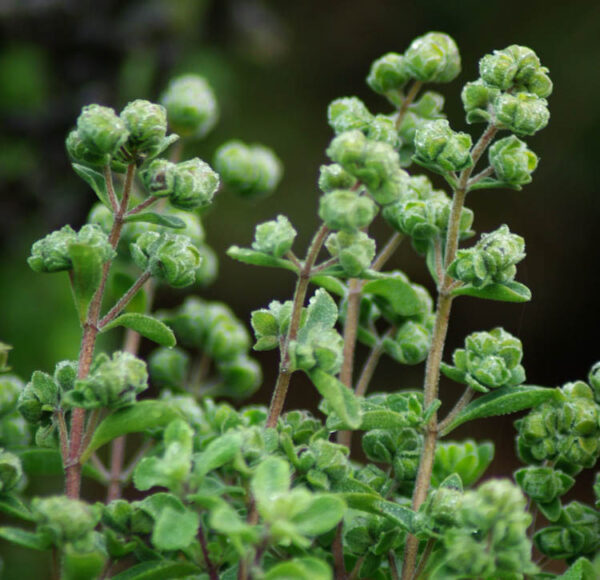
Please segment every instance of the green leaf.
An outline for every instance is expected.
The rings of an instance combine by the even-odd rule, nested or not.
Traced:
[[[409,508],[393,502],[383,500],[379,506],[380,514],[388,518],[407,531],[411,531],[414,517],[414,512]]]
[[[26,548],[41,551],[45,551],[49,549],[51,545],[50,539],[46,536],[13,527],[0,527],[0,538],[4,539],[8,541]]]
[[[164,561],[150,560],[152,561],[143,562],[132,567],[112,577],[112,580],[163,580],[167,578],[171,579],[188,577],[197,575],[201,573],[200,569],[191,563],[181,562]]]
[[[138,313],[126,313],[121,315],[103,327],[102,332],[121,326],[127,328],[134,330],[143,336],[163,346],[172,347],[176,345],[176,340],[173,331],[164,323],[149,315]]]
[[[0,511],[14,517],[28,521],[35,521],[35,518],[32,514],[27,506],[15,495],[7,493],[0,493]]]
[[[240,433],[226,433],[210,442],[204,450],[194,455],[194,475],[198,477],[203,477],[208,473],[232,461],[242,446],[242,437]]]
[[[323,288],[330,293],[343,297],[347,294],[348,290],[346,285],[338,279],[330,276],[319,274],[319,275],[311,277],[310,281],[314,284]]]
[[[318,559],[309,557],[294,559],[277,564],[268,570],[264,577],[264,580],[331,580],[333,576],[329,567],[326,563]]]
[[[558,521],[562,513],[562,506],[560,498],[556,497],[553,501],[545,503],[536,502],[539,509],[543,516],[551,522],[555,522]]]
[[[200,522],[198,513],[188,510],[182,513],[171,508],[165,508],[156,521],[152,536],[152,542],[155,547],[160,550],[178,550],[183,549],[190,545],[194,540],[197,533]]]
[[[511,386],[503,387],[478,398],[463,409],[443,431],[442,435],[446,435],[460,425],[468,421],[489,417],[509,414],[536,406],[550,399],[560,396],[560,391],[556,389],[530,385]]]
[[[362,411],[360,426],[356,429],[367,431],[373,429],[382,429],[386,430],[404,427],[406,423],[406,417],[398,412],[385,409],[379,409],[377,410],[366,410]],[[339,430],[345,428],[345,422],[340,419],[337,415],[333,415],[327,418],[327,428],[331,430]]]
[[[164,400],[146,400],[116,411],[104,419],[97,427],[88,446],[83,453],[81,459],[82,463],[86,462],[94,451],[103,445],[122,435],[134,432],[141,432],[153,428],[163,427],[181,416],[177,407]]]
[[[581,557],[575,563],[571,565],[569,569],[561,575],[556,578],[556,580],[597,580],[597,574],[592,563],[587,558]]]
[[[98,548],[92,551],[82,551],[78,549],[72,544],[67,544],[64,548],[62,560],[62,571],[61,580],[88,580],[91,578],[99,578],[106,561],[106,556],[104,551]]]
[[[414,517],[414,512],[409,508],[396,503],[384,500],[378,495],[369,493],[339,493],[340,496],[350,508],[383,516],[389,519],[407,531],[411,531]]]
[[[489,177],[480,180],[468,187],[467,192],[476,190],[496,188],[510,189],[520,191],[522,188],[522,186],[512,184],[499,180]]]
[[[80,323],[84,323],[90,303],[101,282],[103,266],[102,258],[99,252],[93,247],[85,244],[75,243],[69,244],[69,253],[73,266],[71,277],[73,291]]]
[[[361,410],[359,401],[352,391],[342,383],[335,377],[317,368],[308,373],[311,380],[321,395],[344,423],[344,428],[351,429],[358,429],[361,425]]]
[[[163,138],[163,139],[158,148],[152,152],[152,157],[156,157],[161,155],[165,150],[180,139],[180,135],[173,133]]]
[[[124,220],[125,223],[139,222],[155,224],[161,226],[176,229],[183,229],[187,226],[184,221],[178,217],[161,214],[154,212],[143,212],[127,216]]]
[[[308,340],[312,333],[328,330],[334,327],[338,316],[338,310],[334,301],[326,290],[319,288],[310,300],[306,312],[306,316],[298,335],[298,342],[304,342]]]
[[[268,457],[259,464],[255,470],[251,482],[251,488],[258,505],[267,504],[276,496],[288,491],[291,484],[291,477],[289,465],[285,460],[275,457]]]
[[[383,299],[388,303],[396,315],[404,317],[416,315],[421,312],[423,306],[422,301],[417,293],[408,281],[399,277],[392,277],[380,280],[376,280],[366,283],[363,287],[363,294],[370,294]]]
[[[112,211],[112,207],[110,201],[107,191],[104,176],[100,173],[88,167],[74,163],[73,162],[72,166],[77,175],[85,181],[92,189],[104,205]]]
[[[293,517],[291,521],[295,524],[299,533],[310,536],[323,534],[337,525],[344,515],[346,505],[342,499],[333,495],[322,495],[315,498],[309,506],[299,514]]]
[[[237,246],[232,246],[227,251],[227,255],[232,258],[246,264],[270,267],[281,268],[296,272],[298,271],[297,267],[290,261],[285,259],[275,257],[265,253],[245,248],[241,248]]]
[[[531,292],[524,284],[513,281],[503,284],[490,284],[481,288],[476,288],[470,285],[462,286],[452,291],[453,296],[463,295],[492,300],[517,303],[531,301]]]
[[[62,458],[59,451],[55,449],[43,448],[30,448],[23,450],[19,450],[15,452],[20,458],[24,472],[30,477],[59,476],[64,476],[64,471],[62,462]],[[104,484],[104,477],[97,469],[90,465],[83,465],[82,474]]]

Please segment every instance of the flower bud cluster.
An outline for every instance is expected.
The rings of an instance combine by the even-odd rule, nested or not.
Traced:
[[[477,288],[481,288],[493,283],[504,283],[512,281],[516,273],[516,264],[525,257],[525,243],[523,238],[510,232],[508,226],[503,225],[492,233],[482,235],[480,239],[474,247],[458,251],[455,259],[448,268],[448,274],[453,278]]]
[[[466,84],[462,93],[462,99],[469,123],[482,122],[490,122],[503,129],[507,129],[518,135],[532,135],[546,126],[549,119],[546,98],[552,93],[552,83],[548,75],[548,69],[542,66],[536,54],[527,47],[513,45],[485,56],[479,62],[480,79]]]
[[[518,431],[517,448],[520,457],[526,463],[535,465],[548,460],[557,468],[570,475],[578,474],[583,468],[592,467],[600,455],[600,407],[594,400],[592,389],[582,381],[563,385],[558,399],[547,401],[533,409],[523,418],[515,422]]]
[[[297,233],[286,216],[280,215],[275,219],[256,226],[254,241],[252,244],[253,249],[273,256],[279,258],[285,255],[291,248]]]
[[[506,386],[517,386],[525,381],[525,371],[521,363],[523,354],[521,341],[503,329],[498,327],[488,332],[476,332],[466,337],[464,349],[456,349],[453,354],[454,366],[442,364],[442,372],[451,379],[468,385],[476,391],[483,392]]]
[[[148,270],[156,278],[164,281],[176,288],[188,286],[196,281],[196,272],[201,262],[201,256],[197,247],[193,244],[188,236],[177,234],[160,233],[149,231],[138,237],[135,243],[130,246],[132,256],[137,266],[144,270]]]
[[[24,419],[17,409],[18,399],[24,387],[23,383],[17,376],[10,374],[0,375],[0,447],[9,449],[21,446],[25,446],[29,441],[29,429]]]
[[[166,111],[163,106],[139,99],[128,104],[119,115],[111,108],[94,104],[84,107],[77,121],[77,128],[70,133],[66,141],[67,152],[75,163],[91,166],[105,166],[110,163],[114,171],[124,171],[129,164],[136,163],[158,156],[176,137],[166,138],[167,124]]]
[[[229,396],[244,396],[255,390],[260,383],[262,376],[259,365],[248,356],[250,345],[250,337],[247,330],[228,307],[218,302],[207,302],[190,296],[177,311],[162,313],[163,320],[173,329],[180,345],[190,349],[198,349],[213,359],[219,377],[218,390]],[[188,367],[188,356],[180,351],[175,354],[166,349],[158,349],[151,357],[150,369],[152,381],[158,384],[173,387],[183,386]]]
[[[527,536],[527,529],[531,522],[531,517],[526,510],[526,499],[518,488],[507,480],[491,480],[478,487],[477,491],[468,491],[464,493],[461,504],[456,515],[458,525],[447,528],[442,538],[443,546],[442,564],[432,573],[431,578],[437,580],[444,578],[517,578],[524,574],[534,573],[537,569],[531,560],[531,542]]]
[[[382,214],[385,220],[395,229],[401,233],[410,236],[416,249],[422,253],[426,251],[432,240],[445,238],[448,227],[451,212],[452,200],[442,191],[433,189],[429,180],[425,176],[410,177],[408,189],[401,200],[384,208]],[[465,238],[472,234],[471,229],[474,217],[470,209],[463,207],[459,225],[461,238]]]
[[[499,180],[514,187],[519,187],[532,181],[531,174],[537,167],[538,159],[535,153],[528,149],[527,145],[515,136],[511,135],[496,142],[489,148],[489,162]]]
[[[197,208],[203,208],[209,205],[219,187],[219,177],[208,164],[197,157],[177,164],[163,159],[157,159],[151,162],[141,173],[142,181],[151,195],[159,197],[168,197],[170,202],[173,207],[188,211]]]
[[[536,502],[542,512],[549,520],[553,521],[557,519],[555,515],[556,513],[560,514],[560,505],[559,498],[567,492],[575,484],[575,479],[559,470],[551,467],[535,466],[531,466],[517,470],[515,473],[515,480],[526,495]]]
[[[283,173],[282,163],[271,149],[258,144],[248,145],[240,141],[229,141],[221,146],[215,153],[214,165],[226,187],[232,191],[244,197],[254,198],[272,193],[279,183]]]
[[[64,400],[67,405],[89,409],[104,408],[115,409],[135,403],[137,394],[148,388],[148,377],[146,363],[128,352],[117,351],[110,359],[105,353],[98,355],[94,361],[86,378],[75,380],[73,389],[64,393]]]
[[[0,492],[3,493],[9,492],[19,486],[23,478],[23,471],[20,458],[13,454],[0,448]]]
[[[425,122],[416,132],[414,141],[416,162],[439,173],[458,172],[472,165],[471,151],[472,143],[470,135],[460,132],[455,132],[451,129],[447,120],[442,119]]]
[[[172,130],[184,137],[194,137],[199,138],[203,137],[215,126],[219,115],[218,104],[212,88],[204,78],[198,75],[190,74],[172,79],[160,99],[167,112],[167,119]]]
[[[31,249],[31,255],[28,259],[28,264],[34,271],[49,273],[73,269],[73,265],[70,253],[70,247],[74,244],[86,246],[99,256],[102,262],[106,262],[114,257],[115,253],[106,235],[98,225],[86,224],[77,233],[68,225],[48,235],[34,243]]]
[[[369,237],[366,233],[358,231],[352,232],[340,231],[329,236],[325,243],[327,249],[332,257],[337,257],[340,265],[348,277],[359,277],[365,270],[369,268],[375,256],[376,247],[373,239]]]
[[[564,507],[559,519],[555,524],[539,530],[534,536],[534,542],[537,548],[544,554],[555,559],[574,559],[579,556],[594,556],[600,546],[600,514],[593,508],[577,501],[574,501]]]
[[[398,154],[392,145],[371,139],[359,130],[350,130],[338,134],[332,141],[327,150],[328,156],[348,173],[361,182],[379,205],[386,205],[392,203],[400,198],[407,184],[408,174],[401,168]]]
[[[432,478],[432,486],[438,486],[447,478],[453,474],[457,474],[465,487],[469,487],[481,477],[494,458],[494,443],[487,441],[479,442],[469,439],[461,442],[453,441],[440,441],[436,447]]]

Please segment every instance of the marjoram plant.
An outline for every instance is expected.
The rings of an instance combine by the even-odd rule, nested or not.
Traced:
[[[600,363],[593,367],[587,379],[552,388],[526,384],[521,341],[500,327],[471,334],[446,363],[443,351],[453,300],[529,301],[530,290],[514,279],[526,245],[505,224],[461,248],[472,235],[473,212],[464,205],[468,194],[487,189],[519,189],[531,181],[538,159],[523,140],[546,127],[552,82],[533,50],[516,44],[482,57],[478,79],[464,85],[461,95],[467,122],[483,128],[478,139],[452,129],[443,112],[444,99],[425,85],[452,82],[461,72],[460,52],[450,36],[435,32],[416,38],[403,54],[389,53],[373,62],[366,84],[387,101],[387,113],[372,114],[356,96],[332,101],[327,116],[334,133],[318,180],[320,225],[302,259],[292,250],[297,231],[283,214],[258,226],[250,248],[231,246],[227,255],[247,265],[282,268],[297,279],[292,298],[253,311],[254,350],[279,349],[279,371],[269,407],[234,407],[223,399],[242,399],[261,386],[261,367],[250,357],[251,337],[245,326],[226,305],[196,296],[216,275],[217,257],[205,241],[201,218],[220,187],[251,199],[272,193],[282,175],[280,160],[266,147],[231,140],[217,149],[212,166],[198,158],[181,160],[184,140],[203,137],[217,121],[217,102],[206,80],[192,75],[173,80],[157,104],[137,99],[120,112],[95,104],[84,107],[65,143],[74,169],[100,199],[79,231],[67,225],[33,244],[28,263],[37,273],[67,272],[82,330],[79,359],[60,361],[52,372],[35,371],[27,383],[9,373],[3,347],[0,386],[0,509],[16,521],[0,528],[1,539],[49,554],[54,577],[68,579],[349,579],[590,579],[600,577],[596,554],[600,546],[600,479],[594,487],[596,506],[560,501],[583,469],[593,467],[600,454]],[[495,455],[493,443],[447,439],[464,422],[528,410],[515,424],[517,453],[524,466],[513,475],[477,484]],[[425,364],[423,390],[367,391],[378,362],[384,354],[400,365]],[[437,293],[436,299],[400,271],[384,268],[401,243],[408,243],[424,258]],[[321,396],[319,418],[303,409],[283,411],[292,376],[303,371]],[[152,313],[155,290],[159,284],[196,288],[177,309]],[[26,481],[49,474],[65,474],[65,495],[26,498]],[[464,386],[464,393],[449,414],[439,417],[439,373]],[[123,349],[111,354],[95,351],[98,334],[122,330]],[[106,487],[106,501],[92,503],[81,498],[82,481],[95,480]],[[390,239],[378,249],[368,229],[378,214],[390,228]],[[355,372],[354,352],[358,342],[371,349],[360,372]],[[145,361],[138,356],[140,335],[159,345]],[[444,178],[447,191],[435,189],[421,167]],[[560,575],[547,571],[553,561],[564,561],[569,570]],[[352,458],[350,444],[361,445],[367,461]]]

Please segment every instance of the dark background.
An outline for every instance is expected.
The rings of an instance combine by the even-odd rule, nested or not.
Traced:
[[[316,180],[331,133],[326,121],[326,105],[338,96],[359,95],[374,112],[389,112],[387,102],[367,89],[364,79],[373,60],[388,51],[403,52],[414,37],[435,29],[452,34],[462,52],[463,74],[451,84],[430,87],[446,95],[446,111],[453,127],[478,137],[483,126],[466,127],[459,94],[462,84],[477,77],[477,61],[483,54],[516,43],[533,47],[551,74],[556,89],[550,98],[551,122],[547,129],[527,141],[541,159],[532,184],[520,191],[473,192],[466,203],[475,211],[475,230],[490,231],[505,223],[527,240],[527,258],[519,266],[517,279],[531,287],[534,300],[526,305],[501,304],[466,298],[455,301],[446,358],[468,333],[500,325],[523,340],[528,383],[550,386],[585,377],[591,364],[600,359],[598,291],[600,184],[598,164],[600,124],[600,6],[597,2],[447,1],[396,2],[371,0],[279,2],[266,0],[174,1],[0,0],[0,245],[3,253],[0,274],[0,339],[15,346],[10,362],[26,380],[34,369],[51,370],[58,360],[76,357],[79,333],[65,277],[34,275],[25,263],[32,242],[66,223],[80,228],[95,197],[70,169],[63,143],[82,106],[94,101],[120,109],[132,98],[157,98],[171,76],[184,72],[203,73],[213,84],[221,106],[221,122],[208,138],[185,149],[210,161],[215,147],[233,137],[271,145],[285,163],[285,177],[277,192],[268,200],[252,203],[223,192],[205,220],[209,241],[221,257],[219,281],[201,295],[228,303],[243,320],[272,299],[289,299],[294,285],[289,273],[253,268],[232,261],[223,254],[230,244],[250,245],[255,224],[284,212],[300,232],[294,249],[301,255],[318,222]],[[372,389],[414,388],[420,385],[423,367],[402,367],[384,360]],[[494,423],[494,437],[498,445],[494,473],[514,464],[512,419]],[[405,244],[392,263],[418,282],[432,287],[421,259]],[[313,388],[294,377],[289,406],[314,406]],[[255,400],[269,401],[277,355],[269,353],[260,357],[266,379]],[[491,435],[483,422],[456,433],[458,437]],[[159,292],[160,306],[177,305],[186,293]],[[458,395],[458,386],[443,381],[442,396],[450,401]],[[390,233],[383,225],[374,233],[382,243]],[[590,495],[581,483],[577,493]]]

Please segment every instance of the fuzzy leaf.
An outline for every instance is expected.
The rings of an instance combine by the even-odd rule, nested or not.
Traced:
[[[120,436],[128,433],[144,431],[148,429],[163,427],[181,416],[177,408],[166,401],[152,400],[146,400],[117,411],[105,418],[97,427],[88,446],[81,456],[82,463],[86,462],[94,451],[103,445]]]
[[[361,410],[359,401],[352,391],[348,388],[335,377],[317,368],[308,373],[311,380],[321,395],[344,423],[344,428],[355,430],[359,428],[361,424]]]
[[[323,330],[332,329],[337,321],[338,311],[336,304],[326,290],[322,289],[318,289],[310,300],[308,305],[304,322],[298,334],[298,342],[302,342],[306,339],[313,333]]]
[[[200,570],[195,565],[185,562],[162,561],[150,560],[136,565],[112,577],[113,580],[163,580],[167,578],[171,579],[188,577],[200,574]]]
[[[521,302],[526,302],[531,300],[531,291],[524,285],[518,282],[513,281],[502,284],[490,284],[481,288],[476,288],[470,285],[462,286],[451,292],[453,296],[465,295],[479,298],[499,301],[520,303]]]
[[[409,532],[412,528],[414,512],[409,508],[396,503],[384,500],[378,495],[370,493],[340,493],[340,497],[344,499],[349,508],[367,512],[383,516],[391,520],[405,530]]]
[[[380,280],[376,280],[366,283],[363,287],[363,294],[370,294],[384,299],[390,306],[396,315],[404,317],[416,315],[422,310],[422,302],[419,296],[408,281],[398,277],[391,277]]]
[[[89,305],[94,295],[100,284],[102,275],[103,265],[102,257],[94,247],[85,244],[75,243],[69,244],[69,253],[73,266],[71,278],[75,301],[80,322],[82,325],[86,318]]]
[[[126,313],[119,316],[102,328],[102,332],[121,326],[135,331],[149,339],[163,346],[172,347],[176,345],[176,341],[174,333],[167,325],[153,317],[145,314],[135,313]]]
[[[305,510],[291,519],[300,534],[309,536],[322,534],[333,528],[343,517],[346,505],[342,499],[333,495],[324,495],[317,497]]]
[[[468,421],[489,417],[509,414],[536,406],[547,400],[559,396],[560,390],[532,385],[521,385],[512,387],[503,387],[478,398],[462,410],[444,430],[442,435],[446,435],[460,425]]]
[[[562,506],[559,498],[557,496],[553,501],[546,503],[535,502],[543,516],[551,522],[555,522],[558,521],[562,513]]]
[[[594,580],[598,577],[595,568],[587,558],[581,557],[575,563],[571,565],[569,569],[561,575],[554,580]]]
[[[186,227],[185,222],[176,216],[172,216],[151,212],[143,212],[127,216],[124,220],[125,223],[139,222],[155,224],[161,226],[176,229],[182,229]]]
[[[100,173],[88,167],[74,163],[72,165],[75,172],[81,178],[89,185],[96,194],[99,199],[107,208],[112,209],[106,187],[106,183],[103,175]]]
[[[288,463],[282,459],[274,457],[268,457],[259,464],[255,470],[251,482],[251,488],[258,504],[268,504],[272,498],[288,491],[291,484],[291,478],[290,469]]]
[[[472,191],[476,190],[496,188],[511,189],[519,191],[522,189],[522,186],[508,183],[500,180],[489,177],[486,177],[469,186],[467,191]]]
[[[210,442],[204,450],[194,455],[194,475],[198,477],[202,477],[211,471],[220,467],[233,460],[240,449],[242,445],[242,436],[238,433],[226,433]]]
[[[27,521],[35,521],[35,518],[26,505],[15,495],[7,493],[0,493],[0,511],[14,517]]]
[[[329,292],[329,293],[339,295],[337,296],[344,297],[347,293],[347,288],[345,284],[335,277],[320,274],[309,279],[312,283],[323,288]]]
[[[38,477],[53,476],[51,475],[64,477],[64,472],[61,455],[59,451],[55,449],[43,448],[29,448],[22,450],[15,451],[21,461],[24,473],[30,476]],[[83,466],[82,473],[85,476],[100,482],[105,482],[101,473],[91,465],[87,464]]]
[[[291,261],[281,258],[277,258],[268,254],[261,252],[245,248],[241,248],[237,246],[231,246],[227,251],[227,255],[232,258],[246,264],[270,267],[281,268],[296,272],[298,269]]]
[[[324,562],[318,559],[310,557],[304,557],[290,560],[283,562],[277,564],[268,570],[264,577],[264,580],[305,580],[309,578],[312,580],[332,580],[332,574],[328,565]]]
[[[199,514],[190,510],[186,510],[182,513],[171,508],[165,508],[156,521],[152,536],[152,542],[155,547],[160,550],[177,550],[186,548],[194,539],[197,533],[199,524]]]
[[[8,541],[26,548],[41,551],[45,551],[51,546],[51,542],[49,538],[41,535],[18,528],[10,527],[0,527],[0,538],[4,539]]]
[[[406,422],[406,418],[398,412],[385,409],[377,410],[366,410],[362,412],[360,427],[358,429],[366,431],[373,429],[393,429],[403,427]],[[339,430],[345,428],[345,424],[337,415],[333,415],[327,418],[327,428],[331,430]]]

